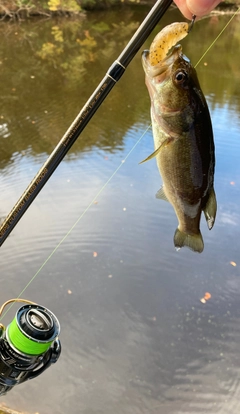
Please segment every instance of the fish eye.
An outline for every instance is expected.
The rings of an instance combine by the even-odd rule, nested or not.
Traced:
[[[184,82],[188,79],[188,76],[186,72],[182,70],[180,70],[176,72],[174,78],[175,82],[178,84],[180,84]]]

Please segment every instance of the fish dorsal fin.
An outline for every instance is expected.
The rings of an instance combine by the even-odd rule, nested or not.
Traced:
[[[140,164],[144,163],[144,162],[148,161],[153,158],[157,156],[160,151],[162,147],[162,146],[168,144],[171,140],[172,142],[172,138],[170,137],[169,137],[165,139],[155,151],[146,158],[139,163]]]
[[[209,195],[205,206],[203,210],[204,212],[207,223],[209,230],[211,230],[214,224],[216,215],[217,207],[216,197],[214,189],[212,188],[209,193]]]
[[[159,199],[163,200],[168,202],[169,201],[165,193],[163,185],[157,192],[156,194],[156,198]]]

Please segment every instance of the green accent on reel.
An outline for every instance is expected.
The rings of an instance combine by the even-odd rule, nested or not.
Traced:
[[[49,349],[53,341],[52,339],[50,342],[38,342],[31,339],[23,334],[20,329],[18,325],[15,317],[7,329],[8,333],[9,339],[15,348],[21,352],[25,354],[34,355],[39,355],[43,353]]]

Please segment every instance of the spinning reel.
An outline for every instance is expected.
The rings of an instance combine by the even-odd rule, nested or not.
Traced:
[[[0,310],[0,315],[7,304],[14,302],[23,302],[26,304],[17,310],[14,320],[6,327],[0,323],[0,396],[6,394],[16,385],[39,376],[45,370],[58,360],[61,352],[61,345],[58,336],[60,332],[60,325],[55,315],[49,310],[44,307],[27,300],[19,299],[12,299],[4,303]]]

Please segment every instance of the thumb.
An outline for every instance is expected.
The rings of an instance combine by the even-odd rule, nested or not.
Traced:
[[[191,13],[197,16],[198,17],[200,17],[209,13],[222,1],[220,0],[186,0],[186,4]]]

